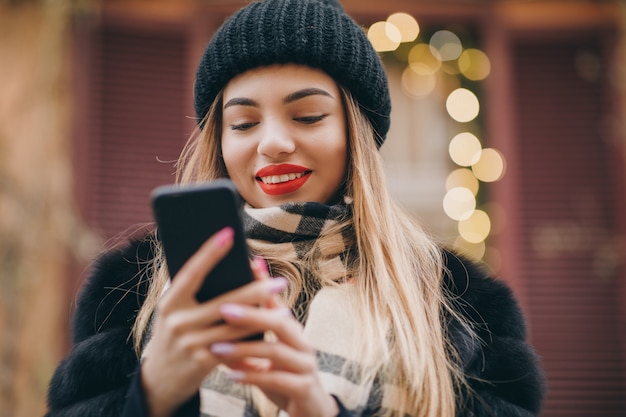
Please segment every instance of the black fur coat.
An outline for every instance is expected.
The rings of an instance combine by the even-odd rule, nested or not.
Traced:
[[[149,242],[135,242],[125,248],[104,254],[96,263],[79,296],[73,320],[73,347],[68,357],[61,362],[53,376],[49,388],[47,417],[107,417],[120,416],[126,402],[131,382],[138,368],[138,360],[133,350],[129,331],[144,300],[148,283],[138,283],[141,270],[153,256]],[[528,417],[538,415],[543,396],[545,383],[539,363],[533,350],[527,343],[524,318],[508,287],[498,280],[489,277],[476,265],[445,251],[446,263],[451,274],[446,274],[445,285],[459,297],[461,313],[469,317],[482,343],[471,340],[455,320],[449,319],[449,332],[460,355],[466,375],[477,398],[459,405],[458,417]],[[200,415],[196,408],[195,412],[184,415]]]

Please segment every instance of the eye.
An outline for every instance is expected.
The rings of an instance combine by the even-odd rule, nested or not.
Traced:
[[[234,124],[230,126],[230,129],[234,131],[245,131],[250,129],[258,124],[258,122],[248,122],[244,123]]]
[[[327,117],[329,115],[325,114],[320,115],[297,117],[293,119],[304,124],[313,124],[317,122],[321,121]]]

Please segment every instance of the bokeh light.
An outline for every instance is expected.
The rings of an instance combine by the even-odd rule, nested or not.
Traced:
[[[375,50],[379,52],[393,51],[398,47],[401,41],[401,32],[396,26],[388,22],[376,22],[370,26],[367,35]]]
[[[479,190],[479,182],[471,170],[466,168],[460,168],[451,172],[448,176],[446,180],[446,191],[456,187],[461,187],[469,189],[472,193],[476,196]]]
[[[443,201],[444,212],[453,220],[463,220],[469,218],[475,209],[476,207],[476,200],[472,191],[463,187],[454,187],[445,194]]]
[[[455,120],[459,122],[468,122],[476,118],[479,114],[480,106],[478,99],[474,93],[467,89],[463,88],[458,88],[449,95],[446,101],[446,108],[450,116]]]
[[[489,235],[491,228],[491,222],[487,213],[481,210],[474,210],[468,218],[460,220],[458,224],[458,230],[461,237],[465,240],[471,243],[476,243],[483,242]]]
[[[442,61],[447,61],[456,60],[460,55],[463,49],[461,42],[458,36],[452,32],[445,30],[441,30],[434,33],[431,38],[429,44],[431,48],[437,51]]]
[[[479,139],[473,134],[469,132],[463,132],[456,135],[451,141],[449,145],[449,154],[452,160],[459,166],[468,167],[476,163],[480,157],[482,147]]]
[[[486,148],[481,151],[479,160],[471,166],[474,174],[480,181],[487,182],[493,182],[501,179],[505,171],[505,161],[503,156],[496,150],[492,148]]]
[[[412,42],[419,36],[420,28],[418,22],[410,15],[406,13],[394,13],[388,17],[387,22],[392,24],[400,30],[401,36],[401,42]]]
[[[449,75],[455,76],[459,74],[460,73],[456,59],[451,61],[444,61],[442,62],[441,71]]]
[[[422,98],[427,96],[434,91],[436,84],[436,77],[434,72],[430,71],[429,67],[422,65],[416,65],[412,66],[407,66],[404,70],[401,79],[401,85],[406,94],[414,98]]]
[[[475,83],[486,79],[491,74],[491,63],[488,56],[478,48],[464,48],[460,36],[449,30],[437,30],[426,40],[416,19],[409,14],[400,12],[389,15],[386,21],[373,24],[368,31],[368,37],[378,52],[387,52],[404,66],[400,79],[401,88],[407,96],[417,100],[430,97],[436,100],[435,93],[444,93],[446,111],[451,119],[460,124],[466,123],[450,141],[448,148],[449,157],[458,166],[449,173],[445,181],[446,192],[442,202],[445,215],[458,222],[458,236],[453,245],[475,259],[485,259],[489,250],[486,241],[491,234],[497,233],[504,217],[496,214],[492,219],[482,194],[482,184],[499,180],[505,173],[505,159],[496,149],[484,148],[471,123],[480,116],[481,105],[478,95],[473,91]],[[481,201],[481,210],[477,210],[477,201]]]
[[[408,57],[409,64],[415,71],[419,73],[427,69],[434,74],[441,66],[441,60],[437,53],[433,54],[433,52],[427,44],[420,43],[414,46],[410,51]]]
[[[487,78],[491,71],[491,66],[490,61],[486,54],[480,50],[471,48],[462,52],[458,59],[458,66],[460,73],[468,79],[474,81],[479,81]]]

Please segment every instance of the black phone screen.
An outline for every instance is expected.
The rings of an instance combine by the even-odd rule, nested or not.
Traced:
[[[242,200],[232,182],[226,178],[207,183],[184,186],[163,186],[155,189],[152,195],[152,206],[157,225],[157,235],[162,244],[170,276],[173,278],[183,265],[200,247],[208,238],[223,228],[229,226],[235,231],[233,248],[217,266],[209,273],[197,295],[198,301],[205,301],[252,281],[253,277],[250,267],[249,256],[241,220]]]

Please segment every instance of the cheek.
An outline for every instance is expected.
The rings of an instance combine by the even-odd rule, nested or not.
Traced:
[[[238,172],[241,168],[241,164],[242,152],[237,152],[236,146],[233,142],[223,138],[221,145],[222,158],[224,162],[225,166],[230,177],[232,177],[232,174]]]
[[[223,152],[223,157],[224,163],[228,177],[232,181],[239,192],[243,194],[245,186],[244,177],[244,172],[241,161],[236,158],[237,153],[233,153]]]
[[[326,162],[328,169],[329,180],[333,182],[341,182],[344,178],[346,174],[347,164],[347,156],[348,148],[347,139],[345,136],[341,136],[334,141],[327,143],[325,147],[326,151],[324,155],[321,155]]]
[[[254,170],[254,149],[252,151],[241,143],[236,141],[222,140],[222,157],[228,176],[232,181],[241,194],[244,199],[252,204],[250,198],[252,197],[251,190],[253,190],[255,183],[253,174]]]
[[[328,149],[331,150],[332,159],[335,163],[340,164],[345,168],[347,162],[348,146],[348,139],[345,133],[336,137],[336,138],[330,145],[329,143]],[[336,129],[337,132],[345,132],[345,125],[339,124]]]

